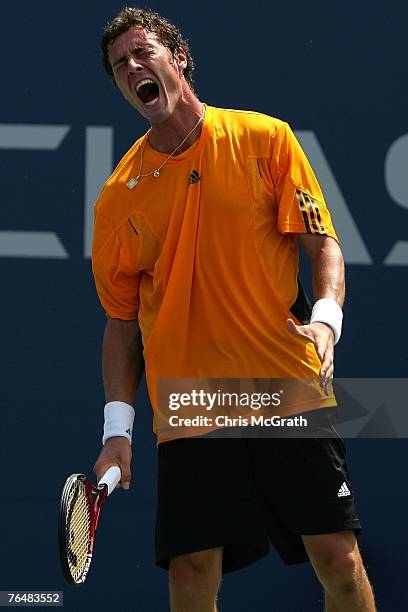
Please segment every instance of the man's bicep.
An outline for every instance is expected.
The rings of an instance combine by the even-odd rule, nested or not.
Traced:
[[[120,336],[124,338],[127,338],[143,353],[143,347],[140,327],[137,319],[125,320],[108,316],[107,318],[105,330],[105,335],[116,337]]]
[[[298,236],[298,239],[301,244],[303,249],[307,255],[310,259],[314,259],[324,250],[328,250],[333,253],[338,252],[341,256],[341,250],[337,239],[330,236],[315,235],[304,233],[305,234],[300,233]]]

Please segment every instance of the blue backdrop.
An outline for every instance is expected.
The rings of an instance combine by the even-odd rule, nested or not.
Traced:
[[[167,609],[167,574],[153,565],[153,543],[156,457],[149,407],[144,386],[139,393],[132,489],[115,495],[106,506],[97,543],[97,555],[85,587],[72,590],[63,584],[58,562],[56,536],[59,491],[67,475],[75,471],[90,472],[100,446],[103,398],[100,370],[100,352],[104,318],[95,294],[90,267],[91,205],[105,177],[146,126],[113,87],[100,66],[99,39],[104,24],[123,6],[114,0],[61,3],[44,0],[37,2],[2,3],[1,100],[0,135],[1,201],[0,227],[2,384],[1,413],[0,576],[0,589],[64,589],[67,610],[90,609],[150,612]],[[407,372],[406,331],[408,244],[408,142],[405,32],[408,14],[407,3],[299,1],[195,3],[179,0],[170,5],[160,0],[148,4],[179,25],[189,40],[197,66],[196,87],[202,100],[217,106],[258,110],[289,121],[307,151],[325,191],[346,255],[348,294],[343,337],[336,354],[336,374],[345,377],[405,377]],[[404,573],[408,568],[407,537],[406,440],[357,440],[348,442],[349,459],[364,529],[360,541],[381,611],[403,612],[408,608]],[[225,578],[220,598],[222,611],[314,612],[322,609],[320,588],[309,566],[284,568],[274,552],[262,562]]]

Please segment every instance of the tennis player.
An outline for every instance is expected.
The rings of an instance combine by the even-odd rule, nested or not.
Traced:
[[[193,89],[193,62],[186,42],[174,25],[149,10],[126,8],[105,28],[102,45],[105,69],[123,96],[150,123],[149,131],[136,141],[107,181],[96,204],[92,267],[100,300],[108,316],[103,345],[103,372],[106,397],[103,447],[94,468],[98,478],[113,464],[122,469],[122,488],[129,489],[135,393],[145,365],[152,410],[157,412],[157,382],[165,378],[318,378],[325,387],[333,375],[333,349],[340,336],[344,295],[344,262],[326,203],[307,159],[287,123],[259,113],[215,108],[201,103]],[[330,438],[216,439],[187,437],[170,440],[158,433],[158,497],[155,562],[169,571],[171,608],[175,612],[214,612],[222,574],[246,566],[268,553],[271,542],[287,565],[310,561],[324,590],[327,612],[374,612],[375,602],[355,537],[361,529],[347,467],[344,444],[335,433]],[[310,257],[315,302],[310,322],[303,319],[298,278],[298,241]],[[333,406],[334,399],[328,390],[319,410]]]

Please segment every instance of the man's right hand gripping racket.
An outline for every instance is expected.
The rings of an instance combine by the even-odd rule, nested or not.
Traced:
[[[96,486],[83,474],[74,474],[68,477],[64,486],[61,498],[59,520],[59,547],[60,557],[63,574],[67,582],[72,585],[79,585],[84,583],[92,560],[96,530],[101,509],[107,496],[114,490],[121,477],[121,471],[117,465],[109,468]]]

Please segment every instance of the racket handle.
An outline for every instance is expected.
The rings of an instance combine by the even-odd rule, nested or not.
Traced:
[[[112,466],[107,470],[98,483],[98,486],[106,484],[108,488],[108,496],[114,490],[121,478],[121,469],[117,466]]]

